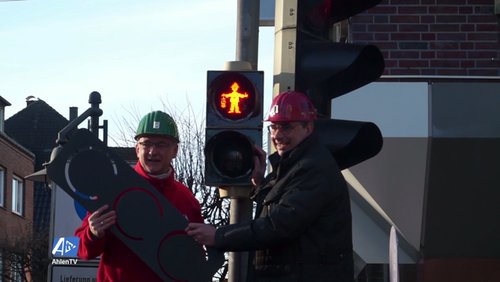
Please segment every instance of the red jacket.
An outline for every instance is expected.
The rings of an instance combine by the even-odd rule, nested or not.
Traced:
[[[98,268],[97,281],[117,281],[124,282],[129,281],[133,282],[140,281],[162,281],[159,277],[123,243],[109,231],[103,238],[96,240],[91,234],[87,218],[91,215],[89,213],[83,220],[81,226],[75,231],[75,235],[80,238],[80,242],[78,252],[78,256],[83,259],[92,259],[101,256]],[[156,179],[149,176],[138,162],[134,168],[136,172],[145,178],[168,199],[171,204],[173,205],[192,222],[203,222],[200,204],[187,187],[183,184],[174,179],[174,172],[167,179]]]

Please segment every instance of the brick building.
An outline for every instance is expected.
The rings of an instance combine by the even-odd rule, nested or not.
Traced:
[[[33,219],[33,204],[34,194],[32,182],[24,180],[24,177],[34,172],[34,168],[35,158],[34,154],[7,135],[3,130],[4,126],[4,107],[11,105],[6,100],[0,97],[0,277],[8,276],[13,279],[19,279],[22,274],[12,269],[9,260],[12,254],[22,250],[19,243],[27,240],[31,240]]]
[[[68,120],[42,100],[28,97],[26,102],[26,107],[9,118],[5,122],[5,132],[12,138],[34,153],[35,157],[35,172],[43,168],[43,164],[49,160],[52,149],[56,146],[56,140],[58,132],[68,123]],[[44,183],[40,182],[35,182],[34,201],[34,229],[41,231],[48,231],[50,223],[50,214],[51,192],[50,188]]]
[[[492,0],[383,0],[380,4],[363,14],[353,17],[350,24],[351,42],[374,44],[379,47],[384,55],[386,67],[384,75],[393,76],[405,75],[426,76],[500,76],[500,33],[499,20],[498,1]]]

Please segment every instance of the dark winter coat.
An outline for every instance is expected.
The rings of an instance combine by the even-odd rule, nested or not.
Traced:
[[[292,150],[281,157],[276,152],[268,158],[272,166],[272,171],[256,191],[253,197],[257,204],[256,217],[253,221],[230,225],[219,228],[216,233],[216,247],[231,251],[256,250],[249,268],[249,281],[353,281],[352,236],[350,202],[346,183],[335,161],[327,149],[319,143],[317,137],[314,133]]]

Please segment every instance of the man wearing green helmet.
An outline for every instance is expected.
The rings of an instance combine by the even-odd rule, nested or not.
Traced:
[[[136,144],[135,148],[138,161],[134,168],[136,172],[147,180],[159,191],[191,222],[202,223],[201,206],[190,190],[183,184],[175,179],[175,172],[170,162],[177,156],[179,139],[178,129],[175,122],[170,115],[161,111],[153,111],[144,116],[140,122],[135,135]],[[151,269],[108,230],[112,226],[116,223],[117,217],[115,210],[106,211],[109,206],[105,205],[84,219],[81,227],[76,230],[75,234],[80,237],[78,256],[84,259],[91,259],[101,256],[98,269],[97,281],[162,281]]]
[[[164,174],[168,174],[172,172],[171,162],[177,155],[179,139],[177,126],[171,116],[161,111],[154,111],[144,116],[139,123],[136,133],[135,140],[137,141],[136,146],[136,153],[140,164],[146,173],[157,176]]]

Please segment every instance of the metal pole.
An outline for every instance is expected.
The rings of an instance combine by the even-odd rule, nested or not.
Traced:
[[[246,278],[248,270],[248,252],[230,252],[228,265],[229,263],[228,282],[237,282],[246,281]],[[231,198],[230,219],[230,224],[251,220],[252,216],[252,208],[253,206],[251,200],[247,197],[243,198]],[[241,189],[251,189],[248,187],[244,187]]]
[[[295,90],[295,67],[297,27],[297,14],[298,0],[276,0],[275,19],[274,67],[273,96],[274,97],[280,93],[289,90]]]
[[[238,0],[237,9],[237,23],[236,46],[236,61],[246,61],[250,63],[252,67],[252,70],[257,70],[258,64],[258,48],[259,26],[259,18],[260,0]]]
[[[258,62],[258,42],[259,20],[259,12],[260,0],[238,0],[237,7],[237,20],[236,61],[245,61],[250,63],[252,70],[257,70]],[[248,261],[248,252],[231,252],[229,255],[229,267],[228,282],[237,282],[246,281]],[[238,223],[252,219],[252,203],[249,197],[231,197],[230,219],[230,223]],[[234,187],[234,189],[249,189],[249,187]]]

